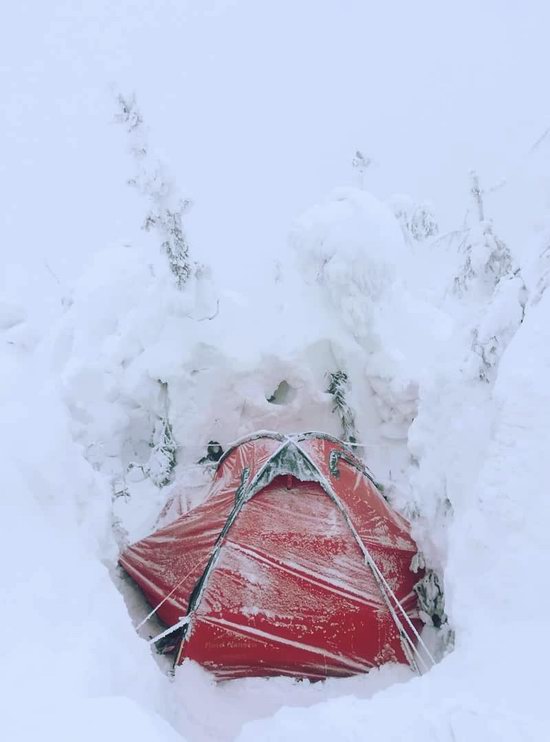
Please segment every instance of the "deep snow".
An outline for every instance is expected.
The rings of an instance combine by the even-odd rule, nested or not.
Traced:
[[[412,9],[407,2],[372,12],[359,3],[241,3],[84,3],[80,11],[61,0],[50,5],[28,2],[12,7],[2,30],[2,107],[4,115],[0,304],[0,383],[2,499],[1,728],[5,739],[257,740],[364,739],[448,742],[547,740],[550,721],[545,691],[548,661],[546,577],[550,568],[545,482],[548,478],[550,338],[548,168],[550,155],[544,95],[547,6],[533,1],[526,11],[494,3]],[[115,568],[119,546],[150,531],[171,495],[183,509],[202,499],[208,485],[208,469],[197,464],[209,440],[228,442],[258,428],[341,431],[326,376],[343,369],[350,379],[347,395],[365,459],[396,506],[413,520],[414,533],[430,565],[443,576],[450,627],[429,636],[441,662],[421,679],[404,668],[387,667],[366,677],[310,685],[282,679],[242,681],[216,686],[200,668],[184,665],[172,680],[144,641],[155,625],[133,629],[149,609]],[[205,263],[182,292],[177,291],[153,236],[139,232],[145,209],[123,182],[133,167],[113,118],[111,81],[138,91],[158,154],[197,203],[187,221],[193,259]],[[168,415],[178,451],[173,485],[159,489],[150,478],[153,430]],[[376,162],[361,178],[370,191],[332,185],[358,176],[346,166],[357,146],[373,147]],[[482,223],[467,205],[468,167],[472,162],[482,169],[486,215]],[[440,231],[427,235],[410,229],[431,194]],[[492,257],[496,236],[510,247],[510,264],[500,276],[485,267],[507,264]],[[390,197],[395,186],[415,195]]]
[[[356,739],[368,725],[382,739],[479,739],[542,739],[547,719],[543,696],[545,602],[543,586],[548,563],[544,522],[544,489],[535,487],[546,475],[548,345],[545,337],[550,300],[545,292],[529,299],[539,280],[540,265],[526,269],[527,283],[506,275],[492,292],[453,295],[453,260],[443,261],[440,292],[429,293],[433,275],[420,270],[388,206],[361,190],[339,190],[294,223],[285,270],[250,327],[245,306],[223,295],[216,317],[201,323],[200,277],[182,293],[175,289],[162,256],[124,247],[101,252],[84,275],[51,331],[31,350],[11,332],[28,322],[16,307],[7,316],[4,351],[15,372],[5,381],[4,419],[10,420],[5,481],[12,496],[4,499],[5,521],[11,523],[2,545],[11,573],[6,589],[6,636],[18,638],[3,645],[5,678],[24,695],[37,694],[29,717],[16,702],[8,713],[14,738],[29,739],[43,725],[72,736],[81,717],[92,716],[97,730],[114,715],[126,730],[134,725],[143,738],[176,736],[176,730],[191,739],[291,739],[301,737]],[[411,517],[417,538],[431,565],[444,575],[449,620],[456,637],[456,649],[425,677],[412,679],[407,668],[386,668],[369,677],[309,686],[284,680],[245,681],[216,687],[200,668],[186,667],[171,682],[132,628],[149,609],[113,572],[118,544],[152,530],[162,504],[194,480],[197,500],[207,491],[208,471],[195,463],[212,436],[226,446],[231,436],[267,427],[290,431],[306,427],[339,431],[325,372],[345,367],[352,383],[349,398],[366,458],[398,507]],[[168,385],[169,415],[179,447],[174,485],[159,490],[147,477],[125,479],[126,496],[112,498],[131,461],[151,455],[148,442],[159,399],[159,380]],[[488,370],[471,338],[492,317],[500,344]],[[267,401],[283,378],[296,392],[275,403]],[[292,269],[292,256],[309,270],[301,280]],[[384,688],[371,702],[358,700]]]

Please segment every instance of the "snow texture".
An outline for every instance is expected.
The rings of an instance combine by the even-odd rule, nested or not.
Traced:
[[[550,141],[547,124],[548,6],[464,2],[458,5],[323,3],[131,0],[72,3],[27,1],[6,7],[0,31],[1,194],[0,355],[2,582],[0,693],[2,738],[20,741],[128,738],[134,740],[360,740],[427,742],[545,742],[548,737],[548,526],[550,368],[549,187]],[[424,632],[440,663],[419,679],[402,667],[386,666],[366,676],[311,684],[279,679],[216,684],[201,668],[185,663],[174,676],[146,642],[162,629],[152,621],[135,630],[150,608],[114,567],[120,547],[153,531],[161,513],[169,520],[200,502],[208,489],[213,467],[200,463],[211,440],[223,445],[256,430],[342,432],[327,379],[339,371],[347,375],[346,397],[364,458],[393,505],[410,518],[427,565],[442,579],[448,624]],[[136,91],[156,153],[196,205],[184,218],[191,257],[200,263],[179,289],[154,233],[140,230],[148,214],[126,182],[133,172],[122,131],[113,124],[113,79],[117,90]],[[467,169],[478,167],[483,220],[470,203]],[[360,188],[352,188],[351,158],[360,147]]]

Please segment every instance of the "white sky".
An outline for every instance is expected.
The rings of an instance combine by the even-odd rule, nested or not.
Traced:
[[[351,158],[358,147],[377,161],[367,185],[380,197],[401,191],[432,200],[445,226],[455,226],[465,211],[468,169],[476,167],[486,185],[512,173],[533,142],[550,124],[550,100],[548,96],[550,5],[546,0],[433,2],[346,0],[116,0],[34,0],[6,5],[0,30],[0,244],[4,261],[42,266],[45,261],[62,277],[76,275],[89,252],[120,239],[136,239],[144,209],[124,181],[132,173],[122,134],[111,122],[113,111],[110,85],[136,93],[156,146],[184,193],[196,202],[187,226],[196,257],[214,261],[227,284],[239,284],[238,273],[253,274],[269,256],[284,246],[291,219],[336,186],[352,182]]]

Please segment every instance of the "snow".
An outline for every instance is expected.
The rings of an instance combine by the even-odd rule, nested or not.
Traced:
[[[547,740],[550,720],[547,701],[548,522],[550,337],[548,161],[546,84],[548,7],[536,1],[524,9],[468,2],[455,7],[398,2],[371,9],[360,3],[171,2],[83,3],[78,12],[65,0],[46,4],[28,1],[10,6],[0,30],[2,100],[0,333],[2,575],[0,725],[3,738],[26,741],[58,739],[209,740],[362,739],[450,742]],[[310,429],[341,435],[326,376],[343,369],[350,380],[346,401],[353,411],[362,454],[396,508],[409,517],[427,563],[442,577],[450,626],[429,636],[439,664],[419,679],[403,667],[385,667],[367,676],[310,685],[281,678],[217,684],[200,668],[186,664],[171,678],[165,662],[152,654],[146,640],[159,626],[135,627],[150,610],[115,568],[119,547],[152,531],[165,504],[167,519],[202,500],[212,471],[198,463],[211,439],[226,445],[260,428],[290,433]],[[122,133],[113,123],[116,93],[134,91],[142,105],[150,142],[172,180],[196,202],[183,219],[193,260],[202,266],[179,292],[154,235],[140,231],[147,209],[125,184],[133,168]],[[158,488],[150,478],[154,426],[167,414],[178,450],[173,484]],[[487,229],[511,250],[500,280],[484,268],[492,252]],[[479,170],[486,212],[481,223],[468,199],[468,170]],[[376,161],[361,171],[361,189],[349,163],[357,148]],[[470,245],[477,279],[457,282]]]
[[[297,682],[289,678],[282,677],[270,679],[250,678],[216,685],[204,670],[192,662],[182,667],[176,678],[176,689],[184,693],[187,700],[185,712],[187,724],[192,728],[197,742],[206,742],[213,739],[220,740],[235,739],[243,725],[251,719],[268,719],[282,706],[293,708],[299,716],[309,707],[316,708],[315,704],[327,702],[342,695],[353,695],[358,698],[366,699],[390,686],[411,680],[411,672],[407,667],[387,665],[366,675],[343,679],[330,679],[323,683]],[[210,713],[214,707],[217,713]]]
[[[2,409],[11,431],[4,439],[3,480],[6,496],[2,498],[2,522],[6,524],[0,548],[4,568],[1,659],[2,671],[2,721],[6,738],[26,740],[54,732],[63,739],[73,738],[80,726],[90,720],[83,733],[93,738],[92,730],[105,729],[106,721],[147,729],[167,727],[155,714],[164,704],[165,677],[158,673],[146,649],[134,634],[121,596],[114,588],[108,569],[116,553],[110,527],[110,492],[86,463],[70,436],[67,415],[53,386],[44,387],[38,373],[28,370],[11,388],[3,390]]]
[[[246,725],[239,740],[308,738],[353,740],[362,738],[365,729],[376,730],[379,737],[387,740],[414,739],[454,740],[458,739],[541,740],[546,736],[548,717],[544,699],[544,672],[550,657],[545,639],[547,600],[539,590],[550,567],[545,523],[538,515],[546,510],[544,488],[534,485],[548,477],[547,450],[549,434],[547,420],[548,399],[547,376],[549,368],[544,309],[527,311],[526,321],[503,356],[492,398],[486,402],[490,426],[474,429],[468,422],[479,422],[480,406],[470,407],[477,400],[465,384],[461,386],[462,394],[452,413],[460,418],[457,455],[467,455],[468,477],[446,459],[442,462],[454,515],[448,529],[445,578],[447,605],[457,636],[456,650],[425,676],[377,695],[368,705],[354,699],[340,698],[306,711],[280,710],[273,720]],[[482,449],[482,456],[471,450],[470,435]],[[437,421],[436,407],[432,406],[432,422]],[[442,415],[446,425],[449,419],[447,408]],[[448,445],[447,440],[439,444],[439,452]]]

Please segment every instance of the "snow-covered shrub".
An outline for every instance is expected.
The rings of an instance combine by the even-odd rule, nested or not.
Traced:
[[[342,430],[342,439],[354,443],[357,441],[354,414],[347,401],[347,394],[349,387],[349,382],[347,374],[341,370],[329,373],[329,382],[327,391],[333,398],[333,410],[340,418]]]
[[[422,242],[438,234],[439,229],[432,204],[426,201],[417,203],[409,196],[400,194],[391,197],[388,202],[389,205],[400,224],[406,239],[418,242]]]
[[[172,482],[176,461],[177,446],[174,440],[171,425],[167,418],[163,417],[158,419],[153,429],[153,433],[151,443],[152,452],[146,466],[146,470],[153,483],[158,487],[162,487],[166,486]]]
[[[139,537],[152,529],[159,513],[169,501],[168,513],[179,514],[196,500],[188,492],[204,493],[212,469],[197,464],[207,459],[209,441],[217,441],[225,449],[230,442],[257,429],[273,429],[291,432],[306,429],[320,429],[341,436],[341,416],[332,412],[334,397],[327,391],[327,373],[337,373],[342,357],[348,357],[348,373],[353,379],[357,361],[347,350],[351,340],[316,307],[308,306],[304,292],[289,291],[288,280],[271,289],[273,299],[257,310],[252,324],[248,308],[223,295],[219,300],[208,271],[195,271],[182,291],[174,287],[170,270],[163,259],[149,253],[144,246],[110,248],[97,255],[75,288],[73,304],[64,314],[48,344],[53,364],[60,375],[64,399],[70,412],[73,434],[91,465],[108,479],[113,495],[113,516],[122,541]],[[349,402],[363,399],[368,393],[366,380],[358,379]],[[277,292],[297,297],[279,312]]]
[[[391,289],[395,281],[397,266],[404,268],[408,261],[408,253],[399,226],[389,208],[366,191],[349,188],[336,190],[325,202],[311,208],[296,221],[291,234],[291,243],[294,247],[300,268],[307,280],[323,288],[327,293],[332,304],[339,312],[358,339],[371,338],[373,317],[376,306]]]
[[[425,300],[423,294],[425,280],[423,266],[416,265],[416,258],[406,241],[397,220],[389,207],[364,190],[340,189],[320,204],[307,211],[294,225],[290,240],[306,280],[318,291],[318,301],[326,302],[361,349],[363,360],[362,376],[369,383],[378,412],[377,428],[381,424],[383,434],[392,440],[405,440],[408,428],[415,414],[419,380],[429,367],[430,360],[440,342],[445,342],[450,333],[450,322],[447,316]]]
[[[511,274],[514,268],[511,254],[507,245],[495,232],[492,222],[486,218],[484,209],[483,194],[479,185],[479,180],[475,171],[471,176],[471,193],[475,214],[470,214],[466,226],[459,234],[459,241],[458,249],[462,259],[462,263],[458,273],[454,279],[454,292],[461,296],[467,293],[472,293],[475,298],[486,298],[491,294],[501,279]]]
[[[459,249],[463,258],[460,270],[454,281],[454,291],[460,295],[470,291],[481,296],[486,295],[493,291],[500,279],[510,274],[514,268],[508,247],[494,232],[493,224],[489,220],[473,225],[465,231]]]
[[[494,380],[495,368],[504,350],[517,330],[524,318],[526,297],[526,287],[520,275],[510,275],[499,281],[489,302],[480,315],[479,321],[472,331],[472,349],[479,358],[479,378],[485,381]]]

